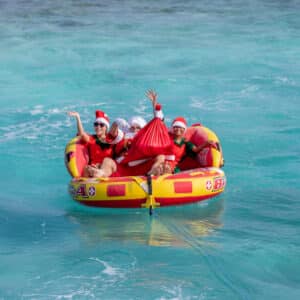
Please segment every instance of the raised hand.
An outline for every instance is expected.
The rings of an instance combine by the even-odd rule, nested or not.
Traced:
[[[113,124],[111,126],[108,134],[112,137],[114,138],[117,137],[118,133],[118,126],[117,122],[113,122]]]
[[[69,110],[68,115],[71,116],[78,118],[79,117],[79,113],[75,111],[70,111]]]
[[[157,103],[157,93],[155,91],[151,90],[147,91],[146,95],[148,98],[152,103],[152,104],[154,108]]]
[[[75,111],[69,111],[68,114],[70,116],[75,117],[77,125],[77,133],[83,140],[87,142],[89,140],[89,136],[85,133],[80,117],[79,113]]]

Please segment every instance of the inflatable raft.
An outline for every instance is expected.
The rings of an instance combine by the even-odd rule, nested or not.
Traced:
[[[187,158],[180,163],[180,168],[182,172],[175,174],[168,174],[160,176],[134,176],[103,178],[87,178],[81,177],[84,167],[88,162],[88,153],[84,144],[76,137],[67,144],[65,151],[65,163],[68,171],[73,178],[69,185],[69,193],[74,200],[88,206],[118,208],[151,208],[174,205],[180,205],[200,201],[214,197],[223,192],[226,184],[226,178],[224,172],[220,168],[224,165],[222,151],[218,137],[209,129],[200,125],[196,125],[187,129],[186,138],[198,146],[207,140],[214,141],[217,146],[216,148],[208,147],[200,151],[194,159]]]

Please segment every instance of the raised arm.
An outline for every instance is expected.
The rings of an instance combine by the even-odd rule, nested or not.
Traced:
[[[74,117],[75,117],[77,125],[77,128],[78,134],[81,138],[83,141],[87,142],[89,140],[89,136],[84,130],[80,117],[79,113],[74,111],[70,111],[69,113],[68,111],[68,115]]]
[[[161,106],[157,101],[157,93],[155,91],[151,90],[150,90],[148,91],[147,91],[146,95],[148,98],[152,103],[154,117],[157,117],[161,119],[162,121],[164,118],[164,116],[162,111]]]
[[[151,102],[152,104],[153,110],[154,116],[155,114],[155,107],[157,103],[157,93],[155,91],[151,90],[150,90],[148,91],[147,91],[146,95]]]
[[[116,144],[120,142],[124,137],[124,133],[123,132],[119,127],[117,122],[115,120],[112,125],[107,135],[107,142],[109,142],[111,144]]]

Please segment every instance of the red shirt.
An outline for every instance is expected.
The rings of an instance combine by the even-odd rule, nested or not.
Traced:
[[[194,144],[185,140],[183,137],[179,143],[175,141],[173,136],[170,133],[170,138],[172,141],[172,152],[175,156],[175,160],[173,161],[169,161],[170,166],[174,169],[177,164],[182,160],[185,155],[191,155],[191,153],[193,153],[192,149],[194,146]]]
[[[113,158],[114,149],[114,145],[103,142],[102,143],[96,135],[91,135],[87,144],[87,146],[89,153],[89,157],[90,159],[89,164],[93,164],[102,163],[104,158],[107,157]]]

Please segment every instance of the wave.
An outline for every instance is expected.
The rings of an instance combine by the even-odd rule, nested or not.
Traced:
[[[67,140],[76,134],[76,121],[67,115],[68,111],[80,111],[82,121],[87,131],[92,131],[92,123],[95,109],[102,109],[107,111],[110,104],[99,102],[96,103],[79,103],[67,105],[60,107],[48,107],[44,105],[37,105],[33,107],[27,107],[15,109],[9,109],[1,113],[3,116],[3,120],[0,126],[0,143],[6,143],[10,141],[23,140],[34,143],[34,140],[46,140],[46,144],[52,147],[53,143],[50,142],[54,140],[56,145],[61,143],[64,146]],[[150,118],[152,114],[147,114],[148,105],[144,104],[145,100],[140,100],[137,105],[134,106],[133,111],[137,114]],[[119,106],[123,107],[126,105],[122,104]],[[116,101],[113,102],[118,106]],[[118,113],[122,114],[122,110]]]
[[[191,102],[189,105],[192,109],[196,108],[205,111],[220,111],[218,112],[230,111],[236,106],[237,109],[238,103],[222,98],[217,99],[208,101],[209,100],[199,99],[195,97],[192,97]]]

